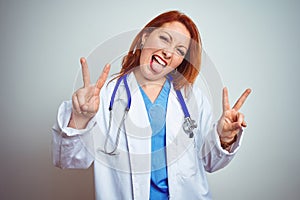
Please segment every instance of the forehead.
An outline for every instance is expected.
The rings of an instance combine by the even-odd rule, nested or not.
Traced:
[[[178,40],[182,42],[187,42],[189,41],[191,36],[190,33],[186,27],[180,22],[175,21],[173,22],[169,22],[164,24],[156,30],[159,31],[166,32],[170,34],[173,38]]]
[[[173,31],[174,32],[178,32],[176,33],[181,34],[186,37],[191,37],[189,32],[185,25],[180,22],[176,21],[172,22],[164,23],[160,28],[167,30]]]

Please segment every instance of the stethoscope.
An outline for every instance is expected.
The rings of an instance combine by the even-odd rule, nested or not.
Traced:
[[[131,105],[131,95],[127,80],[127,74],[125,74],[118,79],[113,91],[110,102],[109,109],[109,123],[107,136],[105,140],[104,148],[105,149],[100,151],[102,152],[109,155],[117,155],[117,149],[119,144],[119,140],[121,131],[121,127],[123,126],[128,112],[129,112]],[[116,140],[111,151],[108,151],[107,146],[109,138],[111,128],[112,120],[112,113],[115,96],[119,86],[123,80],[128,99],[126,107],[122,117],[121,123],[119,125]],[[194,136],[193,130],[198,127],[195,121],[196,120],[192,120],[184,99],[180,90],[175,90],[177,97],[183,111],[184,115],[184,122],[182,126],[184,131],[189,137],[189,138],[193,138]],[[168,74],[167,78],[171,81],[172,81],[172,77]]]

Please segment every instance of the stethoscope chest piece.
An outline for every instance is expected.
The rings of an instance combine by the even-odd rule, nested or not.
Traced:
[[[197,129],[197,125],[196,123],[194,119],[193,121],[190,117],[186,117],[184,120],[183,127],[183,129],[185,132],[189,137],[189,138],[193,138],[194,134],[193,131],[196,127]]]
[[[122,76],[118,79],[112,94],[109,109],[110,113],[109,120],[108,131],[106,139],[105,138],[104,150],[99,150],[102,152],[109,155],[117,155],[119,154],[117,150],[119,143],[120,135],[122,126],[124,126],[124,124],[127,114],[130,109],[131,103],[131,95],[127,81],[127,74],[123,75],[125,76]],[[117,91],[118,88],[121,82],[123,80],[128,99],[127,104],[127,105],[120,124],[119,125],[117,134],[115,142],[112,146],[110,150],[108,148],[109,137],[112,124],[112,113],[114,101]],[[196,120],[192,120],[189,113],[188,109],[186,105],[183,97],[180,91],[181,90],[175,90],[177,95],[178,100],[181,106],[184,113],[184,122],[182,126],[184,131],[189,137],[189,138],[193,138],[194,136],[193,130],[198,127],[195,121]],[[171,82],[173,77],[169,76],[168,76]]]

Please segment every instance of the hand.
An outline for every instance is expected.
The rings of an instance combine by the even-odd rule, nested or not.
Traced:
[[[95,85],[90,85],[90,76],[87,63],[85,58],[81,58],[80,61],[82,68],[82,73],[84,86],[73,93],[72,98],[72,114],[71,119],[68,126],[79,129],[85,128],[90,119],[95,116],[99,108],[100,100],[99,94],[108,76],[110,68],[110,64],[106,64],[106,65],[97,81]]]
[[[251,93],[251,89],[246,89],[245,91],[237,101],[233,107],[231,109],[229,103],[228,96],[228,92],[227,87],[223,88],[223,113],[218,123],[217,128],[217,129],[221,142],[227,143],[231,143],[235,141],[235,138],[238,133],[242,128],[247,126],[246,122],[244,120],[244,115],[241,113],[239,111],[245,101],[250,93]]]

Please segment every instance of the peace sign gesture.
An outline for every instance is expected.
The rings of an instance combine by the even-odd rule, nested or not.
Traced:
[[[83,87],[74,92],[72,96],[72,113],[71,118],[69,123],[69,127],[80,129],[85,128],[90,119],[95,116],[99,108],[100,100],[100,96],[99,98],[100,91],[104,84],[108,76],[110,68],[109,64],[106,65],[98,79],[95,85],[90,85],[90,76],[86,59],[81,57],[80,62],[82,67]]]
[[[218,133],[221,141],[221,144],[223,148],[228,150],[229,147],[235,142],[236,138],[236,136],[238,133],[242,128],[247,126],[245,121],[244,120],[244,115],[241,113],[239,111],[245,101],[250,93],[251,93],[251,89],[246,89],[244,92],[231,109],[230,106],[228,98],[228,92],[227,87],[223,88],[223,113],[218,123],[217,128]]]

